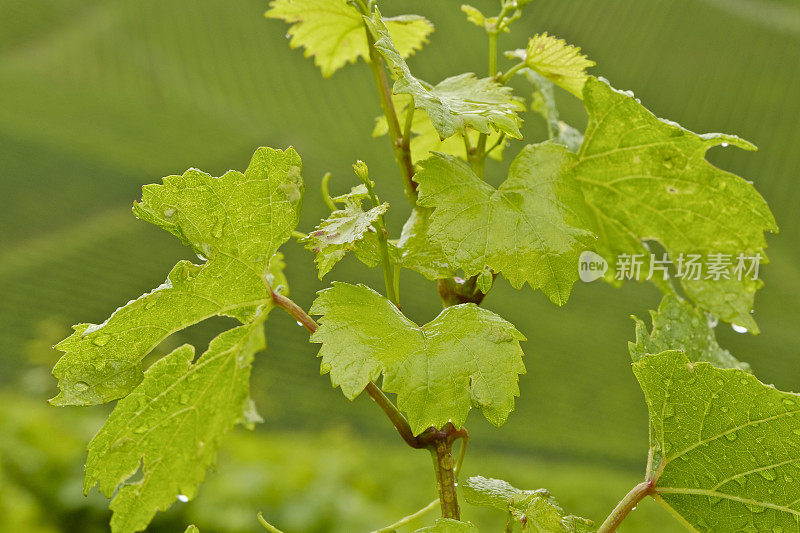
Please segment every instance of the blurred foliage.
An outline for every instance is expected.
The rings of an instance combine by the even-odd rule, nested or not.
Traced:
[[[54,384],[47,372],[56,355],[48,347],[65,336],[73,323],[103,320],[120,304],[157,286],[178,258],[192,259],[171,236],[134,219],[128,211],[141,186],[195,165],[217,175],[229,168],[243,168],[257,145],[295,146],[302,157],[309,191],[300,229],[311,229],[325,212],[316,184],[325,171],[333,171],[332,193],[344,193],[355,183],[349,166],[359,158],[368,163],[380,197],[391,204],[387,220],[394,237],[408,213],[388,141],[370,138],[378,105],[368,70],[356,64],[324,81],[312,63],[288,48],[284,23],[263,20],[266,1],[217,2],[212,0],[0,0],[0,188],[4,201],[0,219],[0,531],[90,531],[107,529],[106,501],[94,494],[84,499],[79,488],[86,446],[105,409],[55,409],[44,404]],[[795,175],[800,163],[800,98],[800,10],[794,0],[535,0],[513,35],[501,37],[501,50],[523,47],[529,35],[545,31],[582,47],[617,88],[633,89],[649,108],[694,130],[736,133],[760,146],[758,154],[714,149],[711,160],[754,181],[771,206],[783,233],[769,240],[771,264],[761,271],[766,283],[756,300],[759,339],[720,328],[720,344],[751,364],[757,376],[786,390],[800,390],[800,328],[800,194]],[[254,433],[234,433],[197,500],[161,515],[152,530],[179,531],[192,521],[203,531],[258,531],[256,511],[287,531],[364,531],[390,523],[433,498],[428,455],[407,450],[367,399],[348,402],[322,377],[307,335],[288,318],[276,314],[267,325],[269,351],[257,357],[253,381],[254,397],[266,422]],[[630,314],[644,316],[659,303],[658,291],[646,286],[579,285],[567,306],[556,309],[540,293],[516,292],[499,280],[485,304],[525,333],[528,373],[521,381],[522,396],[504,429],[496,431],[474,415],[467,421],[473,440],[464,473],[504,478],[521,487],[547,487],[569,512],[600,520],[643,475],[647,441],[646,408],[629,366],[626,342],[634,337]],[[485,75],[486,44],[482,31],[466,22],[456,2],[381,0],[384,13],[419,12],[437,25],[429,46],[409,60],[414,73],[433,82],[469,70]],[[434,286],[413,272],[404,272],[402,298],[407,315],[422,324],[439,312]],[[306,307],[319,287],[311,256],[299,246],[286,246],[292,296]],[[654,504],[641,504],[625,531],[669,531],[677,525]],[[185,341],[196,345],[199,353],[222,324],[213,320],[168,339],[150,361]],[[338,279],[364,281],[364,267],[348,257],[335,267]],[[586,120],[578,106],[566,97],[561,102],[562,119],[578,127]],[[523,132],[530,141],[541,137],[545,123],[528,113]],[[496,185],[506,162],[488,167],[489,180]],[[496,0],[470,2],[484,12],[496,12]],[[380,288],[379,273],[371,271],[365,281]]]

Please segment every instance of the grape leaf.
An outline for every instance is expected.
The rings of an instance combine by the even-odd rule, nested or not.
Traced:
[[[764,255],[764,231],[778,231],[775,221],[764,200],[749,182],[713,166],[705,158],[706,151],[713,146],[729,144],[751,150],[756,148],[738,137],[719,134],[698,135],[675,124],[655,117],[630,94],[614,90],[607,82],[590,77],[584,89],[584,102],[589,114],[589,122],[574,173],[581,186],[592,215],[594,232],[599,236],[598,251],[609,263],[608,275],[614,276],[618,254],[647,254],[641,243],[645,240],[655,240],[661,243],[674,262],[681,254],[698,254],[707,257],[710,253]],[[703,309],[728,322],[735,322],[757,332],[757,327],[750,314],[755,290],[762,285],[761,281],[744,276],[742,280],[681,279],[681,283],[688,296]]]
[[[401,236],[398,241],[397,246],[400,256],[398,261],[402,267],[415,270],[430,280],[445,279],[453,276],[455,269],[451,267],[439,244],[428,238],[431,209],[415,207],[402,229]]]
[[[486,18],[480,10],[470,5],[464,4],[461,6],[461,10],[466,16],[467,20],[473,24],[482,28],[485,26]]]
[[[346,0],[273,0],[265,16],[269,18],[280,19],[291,24],[287,35],[291,37],[290,48],[304,47],[306,57],[314,57],[314,63],[321,69],[323,77],[328,77],[348,63],[354,63],[359,57],[368,60],[369,54],[367,38],[361,13]],[[428,42],[428,36],[434,29],[432,24],[423,17],[414,14],[383,19],[390,35],[402,57],[408,57]]]
[[[556,142],[565,146],[572,152],[578,152],[583,141],[583,134],[559,119],[559,113],[555,98],[553,83],[531,69],[524,69],[524,73],[529,82],[535,87],[532,95],[531,110],[542,116],[546,122],[549,136]]]
[[[472,405],[479,407],[490,422],[498,426],[503,424],[514,405],[514,397],[519,395],[518,375],[525,373],[519,342],[526,339],[512,325],[495,314],[472,304],[463,304],[446,308],[432,321],[420,327],[403,315],[390,301],[366,286],[334,283],[332,287],[321,291],[311,307],[311,314],[322,315],[319,329],[311,336],[311,341],[322,344],[319,354],[323,373],[329,373],[334,387],[339,386],[347,398],[354,399],[368,383],[384,375],[383,390],[397,394],[398,408],[407,413],[412,430],[417,434],[432,426],[440,428],[450,421],[457,427],[462,426]]]
[[[721,348],[717,342],[714,330],[715,319],[708,317],[701,311],[673,295],[669,294],[664,296],[657,312],[650,312],[654,328],[648,336],[646,324],[634,316],[636,327],[636,343],[629,342],[629,350],[634,361],[638,361],[647,354],[656,354],[669,350],[682,350],[692,362],[708,362],[720,368],[738,368],[749,372],[749,364],[739,361],[727,350]]]
[[[367,197],[366,186],[354,187],[350,194],[339,196],[333,200],[344,203],[343,208],[332,212],[329,217],[320,223],[305,239],[305,248],[316,253],[315,262],[318,268],[318,276],[321,280],[345,254],[356,249],[370,233],[374,233],[373,223],[388,210],[389,204],[384,203],[372,208],[365,212],[362,207],[362,202]],[[372,242],[365,244],[377,249],[377,241],[375,237]],[[373,257],[371,252],[367,251],[359,256]]]
[[[512,137],[521,138],[519,127],[521,121],[517,116],[517,112],[524,110],[524,105],[512,95],[512,89],[501,85],[491,78],[477,78],[473,73],[466,73],[447,78],[435,86],[431,87],[412,75],[408,66],[394,44],[385,25],[382,21],[378,12],[372,19],[365,19],[376,41],[375,47],[385,59],[395,81],[393,92],[397,94],[407,94],[413,96],[415,108],[423,108],[442,140],[457,133],[467,134],[467,126],[481,133],[490,134],[494,130],[501,131]]]
[[[84,489],[86,493],[95,485],[109,498],[116,493],[110,507],[113,512],[111,527],[113,532],[133,532],[145,529],[157,511],[165,511],[179,498],[192,499],[208,468],[213,463],[224,434],[238,422],[244,421],[244,412],[249,406],[249,377],[254,354],[265,348],[262,320],[223,332],[211,342],[207,351],[193,365],[194,347],[183,345],[155,363],[145,372],[143,381],[126,397],[120,400],[105,424],[89,444]],[[141,467],[143,476],[138,481],[126,483]]]
[[[415,163],[430,156],[434,152],[438,152],[456,156],[466,160],[465,145],[463,135],[459,133],[442,140],[423,108],[414,111],[411,130],[413,134],[410,143],[411,158]],[[502,133],[492,130],[487,139],[487,146],[494,146],[497,142],[501,142],[495,149],[487,154],[491,158],[500,161],[508,141],[504,138],[500,140]],[[405,94],[393,95],[394,106],[402,124],[406,121],[407,114],[410,110],[410,96]],[[385,116],[382,115],[376,118],[376,123],[372,133],[374,138],[388,134],[388,127]],[[480,135],[477,131],[468,128],[467,135],[471,146],[476,146]]]
[[[279,246],[289,238],[298,221],[303,191],[300,156],[291,148],[284,151],[261,147],[254,155],[245,173],[230,171],[218,179],[193,168],[182,175],[165,177],[162,185],[143,186],[143,200],[133,206],[135,215],[174,234],[206,261],[201,266],[182,260],[173,268],[164,284],[117,310],[102,324],[81,324],[74,326],[75,332],[55,347],[65,353],[53,368],[53,375],[58,378],[61,392],[50,402],[57,405],[89,405],[111,401],[129,393],[142,379],[141,360],[160,342],[174,332],[215,315],[228,315],[245,322],[252,320],[258,308],[271,305],[270,284],[285,285],[281,257],[275,255]]]
[[[547,143],[526,146],[513,161],[506,180],[497,190],[479,178],[467,163],[448,156],[436,155],[421,164],[422,168],[413,178],[419,185],[419,206],[434,208],[428,231],[429,238],[440,245],[450,264],[463,270],[467,277],[480,273],[487,266],[494,272],[503,274],[516,289],[526,282],[534,289],[540,288],[554,303],[561,305],[567,301],[573,284],[578,278],[578,259],[581,252],[593,247],[594,237],[586,228],[589,223],[580,189],[568,171],[576,156],[557,144]]]
[[[592,521],[572,515],[567,515],[546,489],[530,490],[520,490],[503,480],[474,476],[467,479],[462,489],[467,502],[473,505],[495,508],[511,514],[513,518],[521,522],[523,533],[587,533],[594,530]]]
[[[583,88],[588,76],[585,71],[596,64],[580,53],[580,48],[568,44],[563,40],[544,33],[536,35],[528,41],[527,49],[519,49],[505,53],[508,57],[517,58],[525,62],[526,66],[573,94],[579,98],[583,98]]]
[[[648,405],[650,424],[650,449],[646,479],[654,483],[653,496],[695,531],[796,531],[800,522],[800,486],[797,482],[800,471],[800,395],[780,391],[762,383],[752,375],[739,369],[720,369],[707,362],[692,362],[683,352],[668,351],[655,355],[647,355],[632,365]]]

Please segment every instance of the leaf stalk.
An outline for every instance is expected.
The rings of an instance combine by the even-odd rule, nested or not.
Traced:
[[[643,498],[652,493],[654,489],[654,480],[649,480],[636,485],[619,503],[598,529],[597,533],[611,533],[615,532],[621,523]]]

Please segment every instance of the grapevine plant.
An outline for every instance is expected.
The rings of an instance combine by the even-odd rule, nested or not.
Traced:
[[[424,45],[434,26],[420,15],[383,16],[374,0],[273,0],[265,16],[289,23],[290,46],[304,48],[325,76],[362,59],[372,71],[382,111],[373,133],[390,139],[410,214],[398,237],[384,222],[389,204],[382,202],[365,162],[354,163],[355,185],[348,194],[330,197],[327,174],[320,185],[331,214],[309,233],[297,229],[304,192],[301,157],[294,149],[258,148],[245,172],[230,171],[217,178],[194,168],[145,187],[133,215],[169,231],[197,254],[200,262],[178,261],[162,285],[119,308],[103,324],[80,324],[56,347],[65,353],[52,370],[61,387],[52,404],[85,406],[117,401],[114,411],[88,446],[84,491],[96,486],[110,498],[112,532],[143,531],[157,512],[194,497],[227,432],[238,423],[251,426],[259,420],[248,387],[255,354],[265,348],[264,323],[275,309],[288,313],[310,332],[310,341],[320,345],[321,369],[348,399],[369,394],[410,448],[430,451],[439,497],[428,506],[379,531],[392,531],[438,508],[442,516],[417,532],[475,532],[477,526],[460,520],[463,503],[497,508],[499,530],[532,532],[613,532],[643,497],[654,497],[691,531],[800,531],[800,397],[764,384],[714,339],[718,319],[757,334],[752,311],[755,292],[763,285],[755,268],[742,275],[680,276],[685,256],[712,263],[722,257],[764,257],[765,233],[778,231],[772,213],[750,182],[711,165],[704,156],[715,145],[756,148],[734,135],[694,133],[650,113],[635,96],[586,71],[595,65],[574,46],[544,32],[531,36],[526,48],[499,54],[498,41],[532,0],[501,0],[499,14],[489,18],[472,6],[461,6],[468,20],[488,34],[488,76],[463,73],[432,84],[415,77],[405,60]],[[517,289],[541,290],[556,306],[566,304],[587,254],[603,267],[595,274],[618,286],[620,269],[638,254],[672,259],[671,275],[655,276],[646,267],[628,278],[656,283],[664,295],[650,326],[637,318],[629,351],[650,414],[646,474],[599,526],[564,511],[546,490],[520,490],[497,478],[474,477],[456,482],[469,438],[464,424],[471,409],[478,408],[492,425],[501,426],[514,408],[519,378],[525,371],[520,330],[480,304],[499,275]],[[281,246],[293,238],[313,254],[320,280],[348,253],[384,274],[382,292],[362,284],[331,283],[306,310],[289,298]],[[171,334],[216,315],[234,317],[240,324],[216,337],[199,357],[185,344],[144,369],[142,359]],[[403,315],[399,271],[411,268],[435,284],[444,310],[422,326]],[[518,148],[505,178],[497,188],[486,182],[487,160],[508,157],[521,135],[522,114],[530,110],[544,118],[548,138]],[[589,121],[583,133],[559,119],[555,93],[583,102]],[[528,100],[514,94],[508,82],[517,76],[532,88]],[[267,530],[280,531],[259,515]]]

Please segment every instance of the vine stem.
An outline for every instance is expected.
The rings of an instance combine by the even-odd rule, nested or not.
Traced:
[[[653,492],[655,480],[649,480],[636,485],[619,503],[603,523],[597,531],[597,533],[614,533],[621,523],[642,499]]]
[[[406,195],[412,206],[416,206],[418,196],[416,183],[412,179],[414,172],[413,163],[411,159],[410,138],[406,138],[401,131],[399,122],[392,98],[392,94],[383,64],[382,59],[374,46],[375,41],[369,29],[365,27],[367,36],[370,62],[369,63],[380,97],[381,107],[387,122],[388,130],[393,147],[395,158],[400,169]],[[412,109],[407,111],[406,120],[408,129],[410,130],[410,123],[409,114],[413,112],[413,101],[409,104]]]
[[[389,253],[388,244],[388,233],[386,229],[384,217],[381,214],[373,225],[377,233],[378,244],[381,254],[381,259],[385,288],[387,297],[399,308],[399,299],[398,288],[395,282],[395,269]],[[377,208],[380,205],[376,194],[374,190],[374,183],[370,180],[367,167],[362,161],[358,161],[354,167],[357,175],[367,189],[373,208]]]
[[[428,444],[415,437],[406,418],[374,382],[369,382],[365,389],[369,395],[381,408],[390,420],[404,441],[413,448],[417,449],[426,448]],[[273,291],[272,296],[273,303],[285,311],[302,325],[311,333],[316,332],[319,326],[300,306],[290,299]]]

